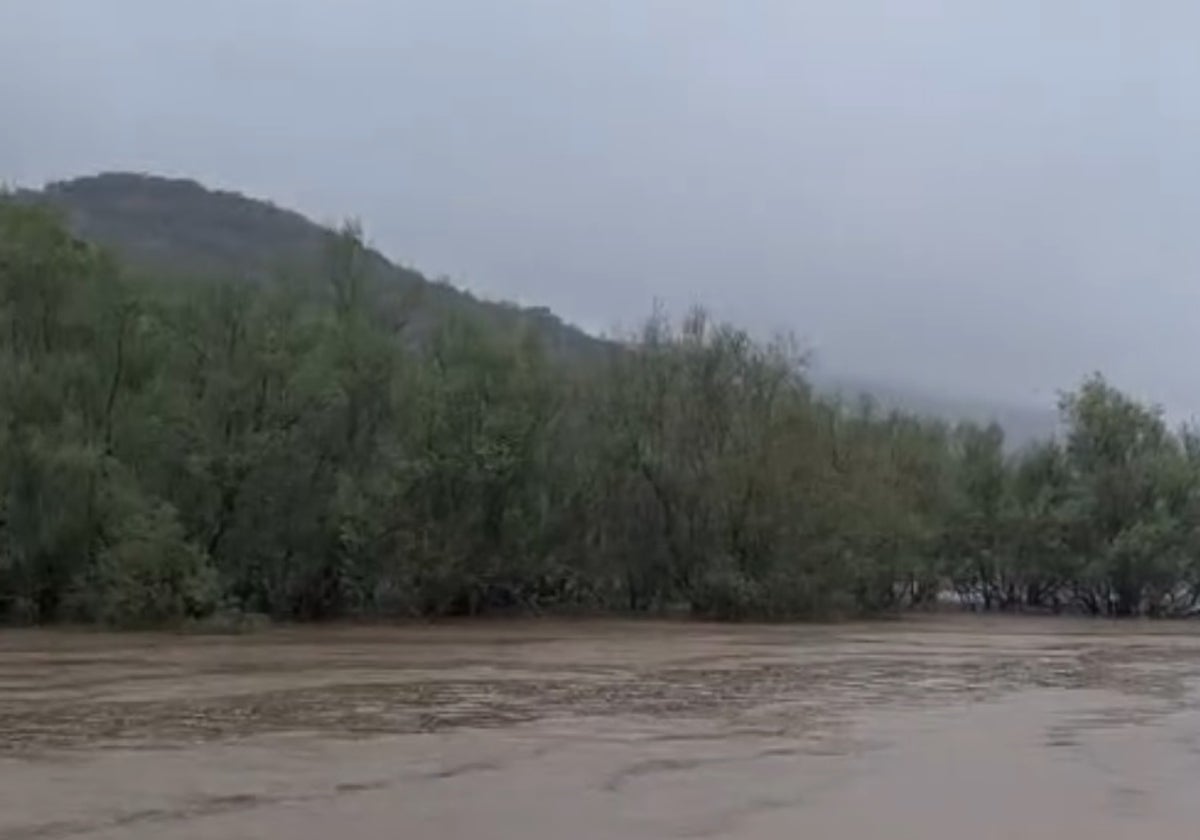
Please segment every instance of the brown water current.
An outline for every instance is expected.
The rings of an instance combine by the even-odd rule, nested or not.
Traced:
[[[0,840],[71,838],[340,838],[454,838],[595,840],[599,838],[1058,838],[1195,837],[1200,833],[1200,630],[1189,624],[1117,624],[1048,619],[985,619],[956,617],[855,625],[763,627],[609,621],[482,623],[412,628],[303,628],[224,638],[27,631],[0,633]]]

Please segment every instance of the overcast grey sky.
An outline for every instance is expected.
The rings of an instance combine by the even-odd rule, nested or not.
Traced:
[[[323,221],[357,214],[375,243],[391,256],[490,296],[546,305],[591,329],[633,324],[659,298],[675,311],[698,301],[757,330],[792,328],[816,349],[824,367],[955,393],[1043,403],[1093,368],[1178,412],[1200,411],[1200,4],[1149,0],[470,0],[208,0],[202,4],[158,0],[12,0],[0,3],[0,178],[26,185],[114,168],[183,175],[294,207]]]

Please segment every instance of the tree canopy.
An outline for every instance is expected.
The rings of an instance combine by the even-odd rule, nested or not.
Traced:
[[[688,611],[705,617],[782,619],[871,613],[933,604],[949,595],[982,609],[1069,609],[1113,615],[1188,613],[1200,598],[1200,439],[1094,376],[1062,399],[1063,436],[1011,453],[998,427],[958,426],[819,396],[806,384],[804,358],[787,340],[762,342],[697,310],[677,324],[657,314],[618,351],[583,360],[551,352],[527,321],[504,325],[450,311],[416,341],[395,297],[365,279],[372,258],[352,226],[329,238],[312,269],[321,282],[216,280],[178,284],[131,276],[100,249],[74,238],[50,210],[0,200],[0,621],[93,621],[130,625],[177,622],[225,611],[263,613],[282,619],[470,614],[502,610]]]

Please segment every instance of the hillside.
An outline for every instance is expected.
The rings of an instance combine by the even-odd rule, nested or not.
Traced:
[[[211,190],[194,181],[130,173],[108,173],[49,184],[42,191],[22,191],[19,196],[22,200],[47,202],[63,211],[76,235],[109,247],[136,271],[183,277],[235,277],[258,283],[279,274],[302,275],[320,263],[328,229],[291,210],[233,192]],[[596,352],[603,345],[597,339],[565,323],[545,308],[522,308],[512,304],[481,300],[448,284],[431,280],[417,271],[394,264],[377,251],[370,250],[368,271],[385,302],[406,310],[405,316],[418,330],[453,311],[505,327],[532,326],[553,351],[572,357]]]
[[[235,277],[258,283],[280,273],[303,274],[319,263],[328,229],[298,213],[233,192],[211,190],[194,181],[130,173],[108,173],[53,183],[38,191],[26,190],[18,194],[23,200],[47,202],[63,210],[77,235],[110,247],[136,270],[174,276]],[[431,280],[418,271],[396,265],[377,251],[370,251],[371,269],[384,304],[401,311],[417,332],[451,313],[464,313],[502,327],[532,326],[553,351],[564,358],[587,358],[603,350],[607,343],[566,323],[545,308],[523,308],[507,303],[481,300],[446,283]],[[814,372],[817,389],[851,398],[868,392],[884,407],[953,421],[1000,422],[1009,434],[1011,444],[1018,445],[1053,433],[1055,420],[1053,411],[957,399],[884,383]]]

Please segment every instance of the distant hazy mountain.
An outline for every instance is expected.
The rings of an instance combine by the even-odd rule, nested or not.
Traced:
[[[297,213],[238,193],[209,190],[195,181],[128,173],[109,173],[50,184],[40,191],[21,191],[20,200],[47,202],[63,210],[76,234],[111,248],[136,270],[176,276],[226,276],[261,282],[279,272],[307,272],[320,259],[327,229]],[[532,326],[554,352],[573,358],[593,356],[611,345],[561,320],[547,309],[481,300],[446,283],[431,280],[417,271],[396,265],[376,251],[370,251],[370,271],[386,294],[409,314],[416,312],[417,328],[452,312],[466,313],[502,327]],[[954,421],[999,422],[1015,446],[1053,433],[1056,420],[1054,411],[952,398],[885,383],[815,373],[814,380],[818,389],[853,399],[868,393],[883,406]]]
[[[1005,430],[1007,441],[1011,447],[1019,447],[1039,439],[1045,439],[1055,434],[1058,424],[1058,414],[1055,408],[1019,405],[933,393],[917,388],[855,377],[824,373],[818,370],[813,373],[814,385],[820,390],[852,401],[867,394],[885,409],[895,409],[954,422],[966,421],[984,424],[995,422]]]

